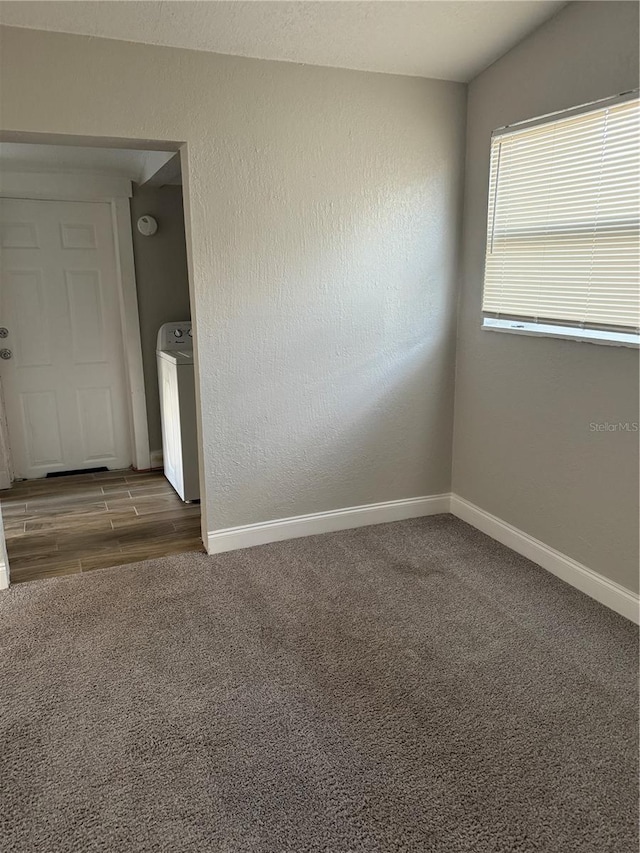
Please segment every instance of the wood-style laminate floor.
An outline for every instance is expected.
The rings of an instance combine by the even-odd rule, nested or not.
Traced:
[[[8,490],[0,492],[0,496],[9,560],[11,582],[16,583],[54,576],[71,574],[191,551],[203,551],[200,529],[200,505],[182,502],[161,472],[137,473],[130,469],[17,482]]]

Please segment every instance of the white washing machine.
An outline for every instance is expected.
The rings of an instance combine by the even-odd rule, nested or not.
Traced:
[[[192,501],[200,499],[199,484],[193,346],[190,320],[163,324],[159,330],[157,340],[157,360],[163,443],[163,460],[165,476],[184,501]]]

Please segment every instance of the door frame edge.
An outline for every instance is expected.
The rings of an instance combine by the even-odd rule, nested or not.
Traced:
[[[13,463],[10,448],[3,389],[1,377],[0,379],[0,490],[9,489],[13,480]]]
[[[151,469],[147,411],[140,324],[133,247],[131,215],[128,197],[111,198],[111,208],[114,240],[115,244],[120,301],[120,316],[123,340],[126,379],[129,395],[128,407],[130,419],[131,447],[133,467],[138,470],[147,470]]]

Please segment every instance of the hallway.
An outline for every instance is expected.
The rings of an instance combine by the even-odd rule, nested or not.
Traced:
[[[77,573],[191,551],[203,551],[200,530],[200,505],[183,503],[160,472],[137,473],[129,469],[16,482],[10,490],[0,492],[0,498],[9,558],[11,582],[16,583],[50,577]]]

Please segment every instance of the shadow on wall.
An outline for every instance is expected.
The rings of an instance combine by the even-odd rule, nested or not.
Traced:
[[[449,491],[453,388],[455,296],[454,258],[456,241],[455,210],[447,211],[440,171],[393,192],[380,191],[373,206],[359,195],[345,200],[351,216],[340,222],[340,234],[333,233],[335,199],[298,207],[297,215],[310,235],[330,231],[332,239],[314,247],[311,239],[296,256],[289,249],[282,233],[286,226],[274,213],[268,235],[239,223],[243,237],[235,262],[244,268],[246,281],[256,281],[249,268],[258,253],[263,259],[261,271],[266,287],[240,291],[215,329],[221,353],[232,352],[231,342],[251,330],[247,343],[253,353],[250,365],[224,357],[220,369],[235,376],[232,394],[219,394],[214,374],[205,379],[217,400],[220,413],[217,447],[208,448],[211,455],[226,447],[231,459],[244,459],[243,466],[233,465],[233,480],[218,479],[217,488],[227,503],[233,495],[286,493],[286,500],[271,508],[272,518],[298,515],[300,506],[311,512],[329,509],[322,496],[331,490],[334,506],[349,506]],[[259,521],[243,501],[233,507],[235,524]],[[269,240],[273,251],[257,252],[256,243]],[[297,419],[289,417],[292,398],[297,401]],[[444,208],[446,224],[432,211]],[[286,287],[297,281],[305,287]]]
[[[162,451],[162,440],[156,358],[156,338],[159,327],[166,322],[190,319],[190,308],[182,191],[182,187],[170,185],[138,187],[134,185],[131,208],[135,265],[150,446],[153,465],[155,454]],[[153,236],[145,237],[137,229],[137,221],[144,213],[153,216],[158,224],[158,230]]]

